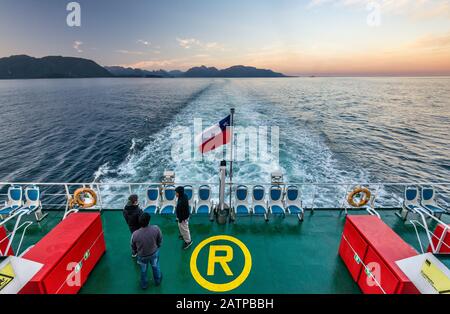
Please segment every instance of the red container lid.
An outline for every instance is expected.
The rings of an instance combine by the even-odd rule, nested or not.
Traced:
[[[56,226],[43,238],[23,256],[23,258],[41,263],[45,266],[33,277],[33,280],[42,280],[47,274],[65,255],[74,246],[77,241],[90,226],[98,219],[100,219],[100,213],[74,213],[69,215],[66,219],[62,221]]]
[[[353,216],[347,216],[347,218],[359,231],[361,235],[372,248],[397,275],[403,280],[409,280],[406,276],[400,269],[395,262],[407,258],[418,255],[418,252],[411,246],[407,243],[386,224],[382,220],[375,216],[365,215],[355,215]]]

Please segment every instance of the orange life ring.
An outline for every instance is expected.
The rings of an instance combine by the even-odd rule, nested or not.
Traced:
[[[351,206],[356,207],[361,207],[367,205],[371,198],[371,192],[366,188],[362,187],[358,187],[352,191],[348,196],[347,201]],[[362,192],[363,196],[357,204],[354,199],[356,195],[361,194]]]
[[[97,203],[97,196],[94,190],[93,190],[89,188],[78,188],[74,193],[73,197],[69,201],[69,205],[72,209],[75,206],[77,206],[84,209],[90,208],[96,205]],[[87,195],[90,200],[89,202],[86,201]]]

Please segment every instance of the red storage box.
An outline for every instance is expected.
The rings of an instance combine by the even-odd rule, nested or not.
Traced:
[[[7,237],[7,233],[4,227],[5,226],[0,226],[0,256],[2,255],[7,256],[14,255],[14,253],[11,247],[9,249],[7,253],[6,251],[9,243],[9,239]]]
[[[400,281],[395,274],[391,271],[389,266],[384,261],[370,246],[364,260],[364,264],[370,269],[370,273],[366,272],[368,271],[364,269],[359,278],[358,283],[363,293],[368,294],[383,294],[383,289],[386,294],[395,294]],[[381,285],[382,289],[378,286]]]
[[[340,244],[339,250],[339,254],[343,260],[347,267],[353,279],[357,282],[359,277],[363,266],[361,262],[365,256],[368,246],[364,239],[359,235],[359,233],[347,219],[344,229],[342,240]]]
[[[45,265],[20,292],[22,293],[45,294],[74,294],[78,292],[105,251],[105,244],[100,213],[73,213],[60,223],[23,256],[23,258],[41,263]]]
[[[433,234],[437,237],[432,237],[432,242],[435,248],[437,248],[439,240],[442,236],[443,236],[443,241],[443,242],[437,253],[442,254],[446,253],[450,253],[450,248],[446,246],[450,246],[450,232],[449,230],[445,231],[446,233],[444,237],[443,234],[445,228],[446,227],[441,224],[439,224],[436,228]],[[432,252],[431,244],[428,248],[428,252]]]
[[[343,236],[339,253],[351,273],[353,278],[358,284],[363,292],[372,294],[385,293],[390,294],[419,293],[415,287],[397,265],[396,261],[418,255],[418,253],[379,218],[375,216],[360,215],[358,216],[348,216],[344,228]],[[355,255],[356,250],[360,260],[369,268],[370,272],[359,262],[351,255]],[[350,244],[354,250],[349,249]]]

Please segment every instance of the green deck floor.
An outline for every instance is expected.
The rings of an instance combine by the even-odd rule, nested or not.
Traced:
[[[138,280],[139,270],[135,262],[130,255],[130,234],[120,211],[104,211],[102,215],[107,251],[91,274],[80,293],[124,293],[128,294],[143,293],[209,293],[195,282],[191,274],[189,264],[192,252],[197,244],[208,237],[216,235],[231,235],[242,241],[248,248],[252,256],[253,264],[249,277],[241,286],[230,292],[237,293],[255,293],[262,294],[285,293],[360,293],[358,286],[351,278],[345,266],[337,254],[345,217],[341,211],[324,211],[306,212],[304,223],[299,223],[296,217],[274,218],[268,223],[258,217],[245,217],[238,219],[235,224],[221,225],[210,221],[205,217],[192,217],[190,224],[194,244],[187,252],[181,249],[182,242],[178,238],[178,230],[174,217],[152,216],[152,223],[160,226],[164,237],[160,260],[164,279],[160,287],[151,286],[145,291],[140,289]],[[382,219],[389,225],[406,241],[419,250],[419,245],[412,225],[406,225],[396,216],[394,211],[381,211]],[[41,224],[30,227],[23,248],[36,242],[61,220],[62,212],[51,212]],[[200,255],[198,265],[206,269],[206,259]],[[450,267],[450,258],[441,258],[446,265]],[[368,214],[356,211],[350,214]],[[221,269],[217,268],[218,275]],[[448,217],[443,219],[448,222]]]

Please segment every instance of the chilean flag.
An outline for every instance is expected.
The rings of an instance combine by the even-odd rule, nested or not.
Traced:
[[[231,121],[231,114],[218,123],[210,127],[201,133],[197,138],[197,143],[199,143],[199,149],[202,154],[213,150],[223,145],[230,143],[231,137],[230,129]]]

